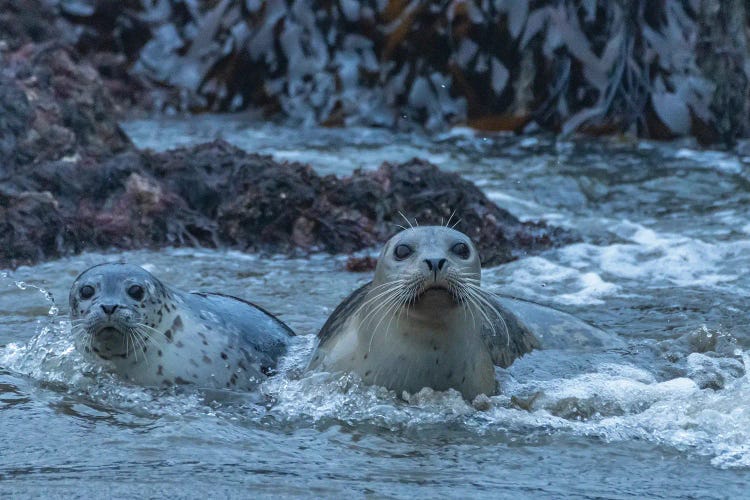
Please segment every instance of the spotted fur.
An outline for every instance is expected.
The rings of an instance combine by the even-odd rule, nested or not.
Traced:
[[[211,293],[186,293],[168,286],[140,267],[119,263],[94,266],[81,274],[72,285],[69,297],[71,322],[77,348],[90,358],[107,363],[110,368],[124,379],[141,385],[152,386],[194,384],[205,387],[243,390],[252,388],[273,372],[293,333],[287,326],[268,312],[253,304],[231,296]]]

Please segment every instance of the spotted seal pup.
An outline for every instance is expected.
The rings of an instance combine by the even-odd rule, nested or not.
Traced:
[[[78,276],[70,290],[69,299],[72,330],[76,336],[76,347],[88,357],[108,363],[115,373],[128,381],[145,386],[159,386],[177,384],[195,384],[203,387],[244,390],[253,388],[272,371],[294,333],[282,322],[260,307],[237,298],[216,293],[184,292],[166,285],[141,267],[119,263],[108,263],[91,267]]]
[[[406,229],[392,237],[385,245],[378,260],[373,281],[356,290],[336,308],[318,334],[319,342],[307,369],[334,372],[355,372],[368,384],[384,386],[397,392],[415,393],[424,387],[440,390],[455,389],[470,401],[480,394],[491,395],[497,392],[494,366],[507,367],[517,358],[540,346],[540,338],[561,344],[577,336],[593,343],[606,341],[606,334],[565,313],[539,305],[508,297],[499,297],[480,287],[481,266],[478,252],[469,237],[458,231],[442,226],[426,226]]]

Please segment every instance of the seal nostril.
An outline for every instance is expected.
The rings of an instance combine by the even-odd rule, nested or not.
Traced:
[[[442,270],[447,260],[443,258],[441,259],[424,259],[429,271],[437,272],[438,270]]]
[[[119,306],[115,305],[106,305],[102,304],[101,307],[104,312],[109,315],[113,314],[117,308]]]

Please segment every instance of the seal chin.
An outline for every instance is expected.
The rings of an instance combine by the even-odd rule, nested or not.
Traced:
[[[446,283],[438,282],[434,282],[423,287],[415,297],[412,302],[415,307],[426,307],[430,308],[439,307],[443,308],[459,306],[460,302],[457,298],[451,291]]]
[[[90,347],[94,354],[104,359],[110,359],[120,357],[125,358],[132,349],[129,348],[126,335],[119,325],[114,325],[110,323],[97,325],[90,329],[91,335]]]
[[[113,326],[103,326],[98,329],[93,333],[94,337],[97,341],[106,342],[119,339],[121,338],[123,334],[120,330]]]

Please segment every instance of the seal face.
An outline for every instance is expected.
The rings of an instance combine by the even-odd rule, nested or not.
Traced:
[[[279,320],[258,306],[234,297],[211,293],[188,293],[169,287],[139,266],[124,264],[102,264],[90,268],[82,273],[72,285],[69,296],[72,331],[76,336],[76,348],[86,356],[107,363],[120,376],[135,383],[148,386],[191,384],[214,388],[250,389],[272,372],[278,359],[285,351],[293,332]]]
[[[337,307],[319,333],[319,343],[308,369],[355,372],[367,383],[413,393],[426,386],[437,390],[456,389],[470,401],[480,394],[493,394],[497,391],[493,365],[508,366],[517,358],[538,345],[530,331],[504,310],[491,295],[480,287],[481,267],[478,253],[468,236],[450,228],[427,226],[407,229],[392,237],[385,245],[378,260],[373,281],[356,291]]]

